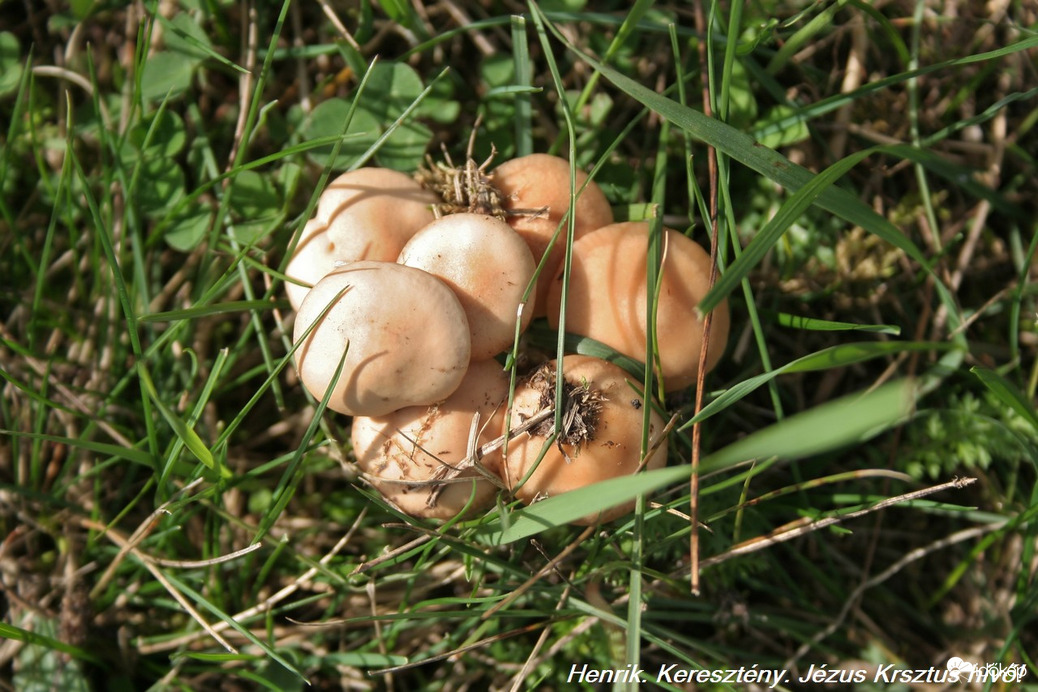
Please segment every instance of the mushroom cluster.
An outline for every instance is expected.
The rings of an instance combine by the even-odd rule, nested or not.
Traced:
[[[658,373],[667,388],[685,388],[696,381],[704,325],[695,308],[709,287],[710,255],[682,234],[666,229],[653,336],[648,334],[646,274],[650,233],[646,223],[615,223],[609,202],[597,185],[578,169],[576,205],[570,210],[570,163],[555,156],[536,154],[505,162],[490,172],[470,159],[464,167],[431,163],[414,178],[387,169],[363,168],[340,175],[322,192],[315,214],[294,239],[285,270],[288,299],[296,313],[294,333],[296,367],[304,388],[333,411],[352,416],[351,446],[363,476],[391,504],[412,516],[445,519],[487,507],[500,487],[527,504],[592,483],[665,465],[664,422],[626,371],[606,361],[576,354],[530,367],[513,390],[500,358],[537,316],[557,330],[561,303],[567,301],[566,328],[641,361],[650,335],[659,344]],[[728,330],[727,306],[715,309],[706,368],[713,367],[723,352]],[[563,291],[564,226],[572,213],[575,233],[567,291]],[[630,505],[584,516],[578,523],[597,524],[628,513]],[[649,453],[643,455],[643,423],[648,420]]]

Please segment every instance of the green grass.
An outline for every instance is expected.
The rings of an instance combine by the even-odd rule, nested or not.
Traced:
[[[949,20],[938,3],[702,3],[703,28],[688,3],[423,3],[335,4],[347,38],[317,2],[182,3],[160,17],[153,6],[74,2],[58,13],[5,2],[0,30],[0,633],[0,679],[13,688],[92,689],[371,687],[377,689],[593,689],[569,679],[571,667],[700,670],[776,669],[800,676],[813,665],[872,673],[884,664],[943,670],[949,657],[1028,667],[1024,682],[1035,685],[1038,509],[1038,293],[1035,289],[1038,14],[1024,2],[993,18],[965,2]],[[486,514],[441,526],[402,515],[361,482],[350,462],[349,421],[305,395],[292,367],[291,315],[282,287],[293,235],[311,216],[324,184],[343,170],[374,164],[410,171],[442,145],[461,161],[478,118],[473,158],[553,151],[593,174],[620,217],[676,228],[717,251],[720,274],[704,306],[728,299],[733,325],[728,351],[700,392],[667,392],[661,406],[674,416],[667,468],[522,508],[504,494]],[[602,345],[534,323],[528,339],[542,349],[602,353]],[[638,495],[637,513],[590,531],[564,522]],[[624,361],[645,388],[659,390],[640,362]]]

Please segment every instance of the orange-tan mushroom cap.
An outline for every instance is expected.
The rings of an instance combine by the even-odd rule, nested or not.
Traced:
[[[286,292],[293,309],[298,310],[309,288],[327,274],[353,261],[361,260],[394,261],[404,245],[414,233],[434,219],[432,207],[438,199],[405,174],[391,169],[375,168],[361,168],[341,175],[328,185],[320,197],[315,215],[302,229],[285,271],[287,276],[299,282],[286,282]]]
[[[480,474],[472,463],[468,463],[470,432],[475,424],[474,446],[478,448],[498,437],[509,386],[508,377],[495,360],[473,362],[457,390],[438,405],[409,407],[378,417],[356,417],[353,421],[351,441],[358,465],[365,477],[390,503],[411,516],[441,519],[454,517],[468,506],[471,512],[484,508],[492,501],[497,486]],[[500,449],[481,461],[497,467]]]
[[[567,300],[565,331],[595,339],[630,357],[644,362],[646,354],[648,300],[647,275],[650,226],[644,222],[625,222],[599,228],[574,242]],[[705,322],[697,314],[697,306],[710,287],[710,256],[701,246],[676,231],[664,229],[664,257],[656,315],[656,329],[660,368],[666,387],[671,390],[687,387],[696,382]],[[723,355],[729,332],[729,314],[726,301],[714,308],[706,369],[711,370]],[[553,329],[558,327],[563,285],[561,269],[550,284],[547,303],[548,320]]]
[[[401,264],[422,269],[438,277],[454,290],[466,312],[472,337],[472,359],[488,359],[513,345],[520,305],[524,308],[521,314],[520,330],[524,330],[532,318],[532,308],[523,305],[523,296],[534,274],[536,264],[529,249],[520,236],[506,223],[492,216],[469,213],[458,213],[443,217],[429,224],[413,236],[403,248],[398,258]]]
[[[544,314],[546,294],[549,282],[563,256],[566,234],[564,228],[553,244],[552,238],[570,207],[570,163],[565,159],[551,155],[538,153],[512,159],[496,167],[492,174],[492,182],[501,195],[503,208],[508,212],[507,221],[527,243],[537,264],[550,249],[549,259],[540,278],[538,296],[534,306],[534,316]],[[592,181],[585,186],[589,176],[582,170],[576,169],[574,179],[579,195],[576,200],[574,228],[576,237],[614,221],[612,209],[600,187]]]
[[[549,438],[553,421],[514,436],[508,444],[499,473],[520,500],[528,504],[584,487],[593,483],[636,473],[642,465],[641,443],[645,402],[629,384],[627,373],[614,364],[590,356],[568,355],[563,358],[565,382],[575,392],[570,425],[579,425],[582,429],[564,429],[560,434],[561,444]],[[550,361],[516,389],[509,421],[512,428],[543,410],[546,400],[553,400],[552,377],[557,361]],[[655,411],[649,411],[649,450],[653,449],[644,467],[650,469],[663,467],[666,462],[666,445],[661,443],[665,422]],[[612,520],[630,511],[633,506],[632,501],[598,513],[590,514],[575,523],[588,525]]]
[[[309,292],[300,307],[294,327],[294,341],[299,345],[295,353],[300,379],[313,396],[321,400],[331,388],[328,407],[343,414],[376,416],[409,406],[433,404],[450,396],[460,384],[470,362],[469,328],[463,308],[454,293],[442,281],[424,271],[390,262],[358,261],[325,276]],[[334,372],[344,357],[344,366],[337,380]]]

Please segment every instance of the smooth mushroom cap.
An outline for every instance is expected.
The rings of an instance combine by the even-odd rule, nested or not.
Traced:
[[[320,197],[315,215],[300,232],[294,253],[286,267],[286,275],[303,283],[286,282],[286,292],[293,308],[297,311],[310,287],[325,275],[350,262],[360,260],[394,261],[404,245],[414,233],[434,219],[432,207],[438,199],[404,173],[384,168],[361,168],[341,175],[328,185]]]
[[[457,390],[439,405],[405,408],[380,417],[357,417],[353,420],[351,440],[358,465],[367,479],[390,503],[411,516],[441,519],[455,517],[472,499],[471,512],[483,509],[492,502],[497,487],[470,465],[457,474],[450,469],[467,458],[470,432],[474,423],[479,431],[474,443],[478,448],[499,436],[504,404],[508,397],[509,379],[499,364],[492,360],[473,362]],[[481,462],[499,466],[500,450],[496,450]],[[418,481],[443,480],[445,476],[455,481],[430,484],[413,484],[393,481]]]
[[[628,383],[628,375],[616,365],[589,356],[568,355],[564,357],[564,378],[569,386],[586,388],[591,400],[597,399],[597,411],[592,411],[586,403],[576,409],[580,424],[593,430],[586,440],[557,444],[548,437],[553,421],[511,438],[499,473],[518,498],[527,504],[605,480],[635,473],[640,467],[642,428],[645,402]],[[513,401],[510,424],[514,428],[543,409],[546,401],[553,400],[553,390],[538,369],[533,377],[517,387]],[[630,502],[581,519],[574,523],[587,525],[609,521],[630,512],[635,503]],[[650,410],[649,450],[659,442],[665,423],[659,414]],[[666,445],[661,442],[649,458],[646,469],[660,468],[666,464]],[[520,487],[516,487],[536,463],[543,449],[546,453],[533,473]],[[556,367],[556,360],[541,366],[550,378]],[[572,436],[573,430],[563,430],[563,440]]]
[[[465,310],[471,332],[472,358],[477,360],[489,358],[507,349],[513,343],[519,306],[536,267],[532,254],[522,239],[508,224],[491,216],[471,213],[459,213],[442,217],[423,228],[410,239],[399,255],[398,262],[427,271],[441,279],[454,290]],[[519,328],[524,331],[533,316],[532,309],[524,307]]]
[[[570,165],[566,159],[546,154],[532,154],[503,162],[492,172],[492,182],[501,194],[503,208],[508,212],[507,221],[527,243],[537,264],[550,248],[548,260],[539,282],[538,298],[534,306],[534,316],[545,315],[545,300],[550,281],[563,257],[566,233],[564,228],[553,245],[551,240],[570,206]],[[614,221],[612,209],[600,187],[593,180],[580,192],[589,175],[578,168],[575,173],[577,196],[574,225],[576,237]],[[545,209],[544,214],[535,214],[540,209]]]
[[[630,357],[644,362],[646,353],[647,269],[649,227],[647,222],[625,222],[599,228],[574,242],[565,327],[566,331],[595,339]],[[673,390],[690,386],[696,382],[703,334],[703,322],[696,313],[698,303],[710,288],[710,256],[701,246],[676,231],[665,229],[665,256],[656,315],[656,329],[661,373],[666,387]],[[714,309],[707,362],[707,372],[714,367],[724,353],[729,331],[729,311],[725,300]],[[548,322],[555,329],[558,325],[563,283],[560,269],[551,283],[547,303]]]
[[[325,276],[309,292],[300,307],[294,327],[294,342],[302,342],[294,354],[302,383],[319,400],[333,386],[328,407],[342,414],[380,416],[407,406],[427,405],[443,400],[457,389],[468,367],[470,356],[469,328],[463,308],[454,293],[443,282],[424,271],[390,262],[358,261]],[[345,362],[339,378],[333,383],[334,374],[345,351]],[[317,326],[304,337],[308,328],[316,322]]]

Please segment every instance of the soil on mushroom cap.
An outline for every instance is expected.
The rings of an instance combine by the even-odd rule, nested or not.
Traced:
[[[592,388],[588,382],[575,382],[565,378],[565,385],[563,395],[563,410],[561,418],[561,431],[557,439],[557,443],[576,446],[594,439],[602,404],[607,399],[600,391]],[[555,407],[557,394],[556,388],[557,374],[554,363],[545,363],[536,369],[529,379],[530,386],[540,392],[539,404],[542,409]],[[530,434],[546,438],[553,433],[555,428],[555,418],[549,418],[531,429]]]

